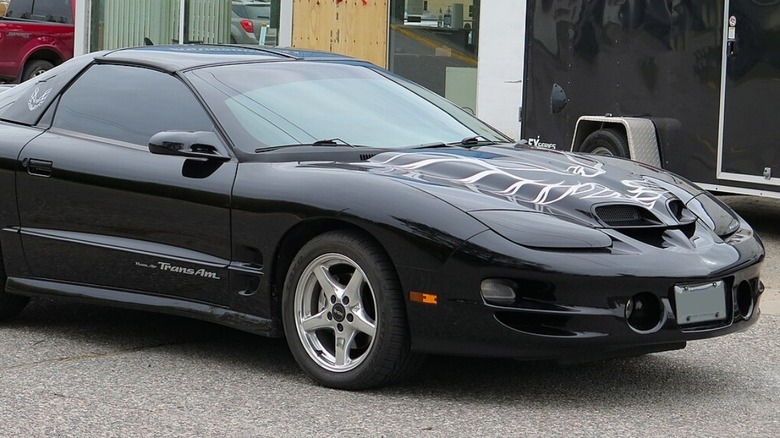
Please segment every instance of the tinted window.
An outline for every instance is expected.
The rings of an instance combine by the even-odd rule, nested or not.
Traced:
[[[53,123],[54,127],[96,136],[142,145],[146,145],[153,134],[167,130],[200,131],[213,131],[213,126],[208,116],[188,88],[179,80],[173,76],[153,70],[128,66],[96,65],[83,74],[64,94],[57,108]]]
[[[71,0],[14,0],[10,2],[6,16],[12,18],[26,19],[62,23],[72,24],[72,9]]]
[[[42,115],[56,99],[57,95],[68,85],[72,78],[91,63],[93,57],[89,55],[85,55],[71,59],[57,67],[16,86],[0,95],[0,119],[28,125],[33,125],[37,123]]]
[[[6,16],[11,18],[30,19],[32,14],[32,10],[33,0],[13,0],[8,7],[7,11]]]
[[[70,0],[48,0],[44,1],[38,0],[34,3],[33,18],[37,20],[41,20],[50,22],[65,23],[72,23],[72,8]]]

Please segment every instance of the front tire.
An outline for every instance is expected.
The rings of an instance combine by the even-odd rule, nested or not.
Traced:
[[[289,346],[299,366],[311,377],[322,385],[339,389],[359,390],[383,386],[399,380],[412,372],[417,358],[411,352],[403,298],[395,270],[384,252],[370,239],[358,234],[341,231],[327,233],[314,238],[301,249],[291,265],[285,282],[282,303],[284,329]]]

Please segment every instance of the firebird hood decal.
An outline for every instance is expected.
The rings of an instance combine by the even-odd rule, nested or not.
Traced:
[[[670,213],[667,205],[670,200],[679,199],[685,203],[698,193],[695,188],[675,180],[665,172],[626,160],[569,153],[560,151],[527,148],[517,149],[506,147],[483,147],[476,150],[453,149],[432,151],[406,151],[381,153],[360,165],[361,169],[375,175],[390,177],[426,192],[467,212],[494,209],[510,209],[543,212],[597,227],[603,226],[593,214],[594,205],[627,204],[636,205],[652,211],[657,218],[669,226],[679,223]],[[325,166],[346,169],[357,164],[343,164],[333,163]]]
[[[390,167],[401,173],[405,172],[409,178],[432,180],[463,186],[471,190],[511,199],[517,197],[538,206],[551,205],[572,197],[595,202],[603,200],[619,200],[633,202],[650,209],[669,191],[649,182],[638,178],[622,179],[619,187],[606,186],[600,177],[607,173],[603,163],[572,154],[563,154],[559,166],[543,166],[537,163],[527,161],[500,159],[487,160],[452,154],[425,154],[387,153],[376,157],[374,162]],[[472,174],[463,175],[463,170],[472,168]],[[451,173],[445,172],[448,167],[452,169]]]

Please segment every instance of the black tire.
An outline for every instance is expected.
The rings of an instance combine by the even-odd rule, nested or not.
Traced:
[[[361,390],[383,386],[398,381],[412,373],[420,362],[420,356],[411,352],[404,302],[396,272],[383,250],[368,238],[355,233],[335,231],[315,237],[303,247],[292,262],[285,282],[282,301],[283,322],[287,341],[298,364],[309,376],[322,385],[336,389]],[[329,286],[336,286],[331,293]],[[345,345],[340,350],[336,345]]]
[[[0,321],[4,321],[18,315],[22,311],[29,301],[29,297],[8,294],[5,290],[5,286],[7,278],[2,258],[0,255]]]
[[[608,155],[627,158],[630,158],[630,154],[627,139],[623,133],[615,129],[608,128],[597,130],[586,137],[579,149],[580,152],[591,153],[598,155]]]
[[[23,82],[31,78],[41,74],[53,68],[54,66],[51,62],[44,60],[29,60],[25,66],[21,80]]]

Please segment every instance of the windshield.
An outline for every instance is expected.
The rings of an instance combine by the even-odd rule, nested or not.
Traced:
[[[303,61],[295,62],[264,63],[210,67],[189,72],[187,76],[209,105],[235,144],[244,151],[300,144],[310,144],[327,139],[338,139],[345,144],[378,148],[402,148],[441,143],[457,143],[466,138],[478,136],[488,141],[507,142],[507,138],[448,102],[440,98],[422,97],[423,92],[411,91],[417,86],[406,87],[366,66]]]

